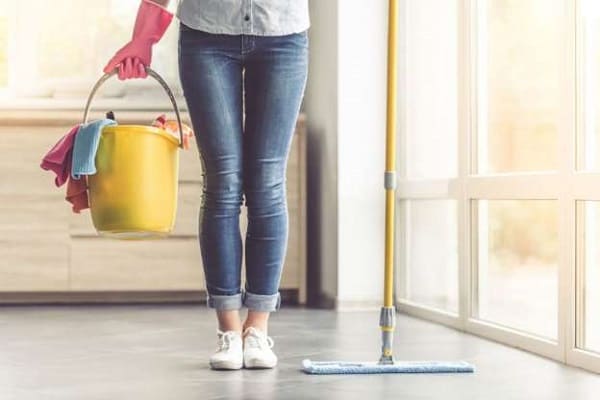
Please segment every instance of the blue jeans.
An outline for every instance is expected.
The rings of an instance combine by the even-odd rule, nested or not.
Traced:
[[[246,308],[259,311],[274,311],[280,308],[281,299],[279,287],[288,238],[288,208],[286,194],[286,171],[288,156],[306,84],[308,69],[308,31],[278,36],[215,34],[190,28],[181,23],[179,35],[179,74],[194,131],[202,165],[203,187],[202,200],[199,213],[199,242],[203,264],[207,294],[207,306],[218,310]],[[239,217],[244,198],[247,209],[248,222],[245,245],[246,282],[242,291],[241,284],[242,244]]]

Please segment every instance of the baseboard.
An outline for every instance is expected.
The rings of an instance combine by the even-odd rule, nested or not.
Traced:
[[[145,291],[138,290],[134,291],[26,291],[0,292],[0,305],[10,305],[71,304],[141,304],[164,303],[206,303],[206,290]],[[298,289],[280,289],[282,305],[298,305]]]
[[[312,296],[307,299],[306,306],[310,308],[327,309],[336,309],[336,299],[325,293],[321,292],[316,296]]]
[[[306,306],[311,308],[330,309],[342,312],[345,311],[379,311],[382,306],[382,302],[379,300],[370,299],[348,300],[342,300],[322,292],[315,298],[308,299]]]
[[[381,300],[362,299],[360,300],[343,300],[337,299],[336,304],[336,310],[341,312],[346,311],[377,311],[381,309],[382,305]]]

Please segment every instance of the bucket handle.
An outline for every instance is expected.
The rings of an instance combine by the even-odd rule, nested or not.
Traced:
[[[176,115],[179,131],[179,147],[183,149],[183,128],[180,115],[180,112],[174,96],[168,85],[160,75],[149,67],[145,65],[145,69],[148,75],[154,78],[163,88],[168,95]],[[115,68],[112,72],[104,74],[94,85],[88,97],[85,108],[83,119],[83,123],[87,123],[92,100],[96,93],[103,83],[118,72],[118,68]]]

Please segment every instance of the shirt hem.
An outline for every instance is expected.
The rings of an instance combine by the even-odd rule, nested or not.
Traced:
[[[309,29],[311,25],[310,24],[288,29],[284,30],[254,30],[249,32],[241,29],[215,28],[217,27],[200,24],[195,24],[185,21],[178,17],[180,22],[193,29],[215,34],[243,35],[268,36],[280,36],[303,32]]]

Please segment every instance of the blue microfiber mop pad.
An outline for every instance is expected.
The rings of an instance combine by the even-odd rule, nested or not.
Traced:
[[[82,175],[91,175],[96,173],[95,158],[99,143],[100,136],[103,128],[109,125],[116,125],[116,121],[109,119],[102,119],[79,125],[79,129],[75,137],[73,147],[71,174],[73,179],[80,179]]]
[[[378,362],[356,362],[334,361],[312,361],[305,358],[302,362],[302,369],[305,373],[312,374],[359,374],[382,373],[457,373],[474,372],[474,366],[464,361],[395,361],[394,364],[381,364]]]

